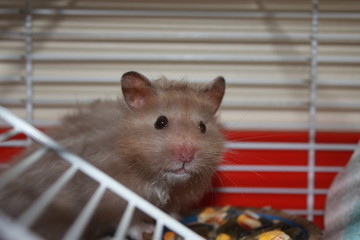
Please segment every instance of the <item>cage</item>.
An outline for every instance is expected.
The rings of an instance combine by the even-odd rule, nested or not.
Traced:
[[[42,130],[57,124],[60,116],[82,103],[88,103],[98,98],[116,98],[120,91],[119,83],[120,75],[129,70],[136,70],[157,79],[162,74],[171,79],[187,79],[194,82],[204,82],[222,74],[227,81],[227,90],[220,114],[228,149],[213,181],[213,186],[200,205],[270,207],[306,217],[322,228],[326,193],[334,177],[347,162],[360,137],[360,81],[359,77],[360,7],[357,1],[284,1],[280,0],[260,1],[162,1],[113,1],[73,0],[51,1],[9,1],[0,2],[0,86],[1,117],[4,121],[1,126],[2,140],[11,139],[0,143],[2,169],[6,169],[9,160],[30,143],[28,139],[35,139],[51,149],[60,149],[56,144],[18,118]],[[14,231],[22,239],[33,237],[30,232],[7,219],[1,228],[15,227],[18,231]],[[69,238],[77,238],[91,210],[81,217]],[[120,185],[106,178],[106,187],[113,186],[114,191],[123,191]],[[164,215],[167,224],[172,224],[186,235],[187,231],[174,221]],[[164,217],[161,213],[146,204],[150,215]],[[163,222],[159,222],[155,238],[159,240]],[[96,204],[104,189],[100,189],[91,204]],[[99,173],[92,176],[99,182],[106,177]],[[41,211],[40,205],[28,211]],[[68,154],[69,162],[78,157]],[[198,239],[189,232],[187,239]],[[24,217],[23,221],[30,223],[31,219]],[[17,135],[24,132],[26,137]],[[127,228],[124,220],[122,228]]]

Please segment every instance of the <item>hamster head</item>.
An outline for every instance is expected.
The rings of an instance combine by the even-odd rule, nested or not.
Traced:
[[[175,184],[194,179],[209,180],[215,171],[217,165],[221,159],[224,148],[224,141],[218,126],[216,114],[225,92],[225,81],[223,77],[218,77],[208,85],[203,85],[179,81],[171,81],[164,78],[151,82],[144,76],[136,72],[129,72],[122,75],[121,83],[126,109],[119,131],[121,136],[118,142],[119,152],[128,164],[130,170],[135,171],[152,181],[164,181]]]

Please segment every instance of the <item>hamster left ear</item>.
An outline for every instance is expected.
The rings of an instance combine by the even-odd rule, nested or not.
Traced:
[[[225,93],[225,80],[222,76],[218,76],[218,77],[214,79],[212,83],[210,84],[208,88],[205,89],[206,96],[208,100],[211,104],[212,110],[212,114],[215,114],[218,109],[219,108],[222,101],[223,97]]]
[[[145,104],[148,100],[154,96],[153,90],[150,81],[146,77],[139,73],[134,71],[124,73],[121,79],[121,85],[124,99],[128,107],[133,110],[140,110]]]

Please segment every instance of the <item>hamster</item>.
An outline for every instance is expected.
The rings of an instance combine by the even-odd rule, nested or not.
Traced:
[[[151,82],[142,74],[135,72],[126,72],[121,79],[123,98],[115,101],[96,101],[88,106],[82,107],[76,112],[63,118],[60,125],[48,134],[69,151],[78,155],[159,208],[171,214],[176,214],[200,200],[209,187],[217,166],[221,160],[224,149],[224,140],[220,130],[216,114],[225,93],[225,81],[223,77],[218,77],[207,85],[196,84],[183,81],[173,81],[162,78]],[[48,239],[60,239],[67,227],[88,200],[97,184],[84,175],[78,174],[59,194],[46,212],[45,216],[33,226],[34,230]],[[49,153],[45,155],[41,165],[26,173],[8,188],[12,189],[11,193],[1,193],[0,202],[1,208],[16,216],[20,213],[20,209],[29,205],[33,196],[39,194],[68,167],[54,159],[54,154]],[[125,202],[111,192],[106,192],[82,239],[97,239],[107,233],[112,227],[117,226],[120,217],[126,206]],[[150,221],[140,212],[135,212],[131,228],[133,237],[139,238],[143,223]],[[35,184],[33,179],[38,177],[39,181]],[[16,196],[13,201],[8,200]]]

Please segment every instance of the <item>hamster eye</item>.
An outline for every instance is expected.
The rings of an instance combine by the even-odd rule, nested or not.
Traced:
[[[164,128],[167,127],[168,123],[168,121],[167,117],[166,117],[162,115],[163,116],[159,116],[154,125],[155,128],[159,130]]]
[[[199,126],[200,132],[203,134],[205,134],[206,130],[206,125],[201,121],[200,120]]]

